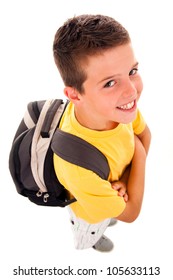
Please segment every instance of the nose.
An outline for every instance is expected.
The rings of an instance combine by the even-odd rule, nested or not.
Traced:
[[[127,98],[128,97],[130,98],[134,97],[134,99],[137,95],[137,89],[134,82],[129,79],[125,81],[124,82],[122,91],[122,95]]]

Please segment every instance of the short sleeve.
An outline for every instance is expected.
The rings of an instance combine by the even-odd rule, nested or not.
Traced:
[[[135,134],[138,135],[144,131],[146,124],[146,123],[140,111],[138,109],[136,118],[132,123],[133,129]]]

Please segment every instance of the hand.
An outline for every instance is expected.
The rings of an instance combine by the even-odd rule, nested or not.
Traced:
[[[125,203],[126,202],[128,201],[128,197],[127,190],[125,183],[121,181],[116,181],[111,184],[113,189],[117,191],[118,191],[118,195],[124,198]]]

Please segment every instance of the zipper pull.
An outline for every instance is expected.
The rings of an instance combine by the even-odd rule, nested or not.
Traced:
[[[37,197],[41,197],[42,195],[42,191],[40,189],[36,194]]]
[[[43,200],[46,204],[47,203],[49,195],[47,192],[45,195],[44,193]]]

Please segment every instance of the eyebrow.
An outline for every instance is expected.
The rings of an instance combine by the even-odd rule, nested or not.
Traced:
[[[97,83],[99,84],[107,80],[109,80],[116,77],[122,75],[120,74],[116,74],[109,76],[105,78],[104,78],[100,81]],[[138,66],[139,64],[139,62],[137,62],[130,68],[132,69]]]

